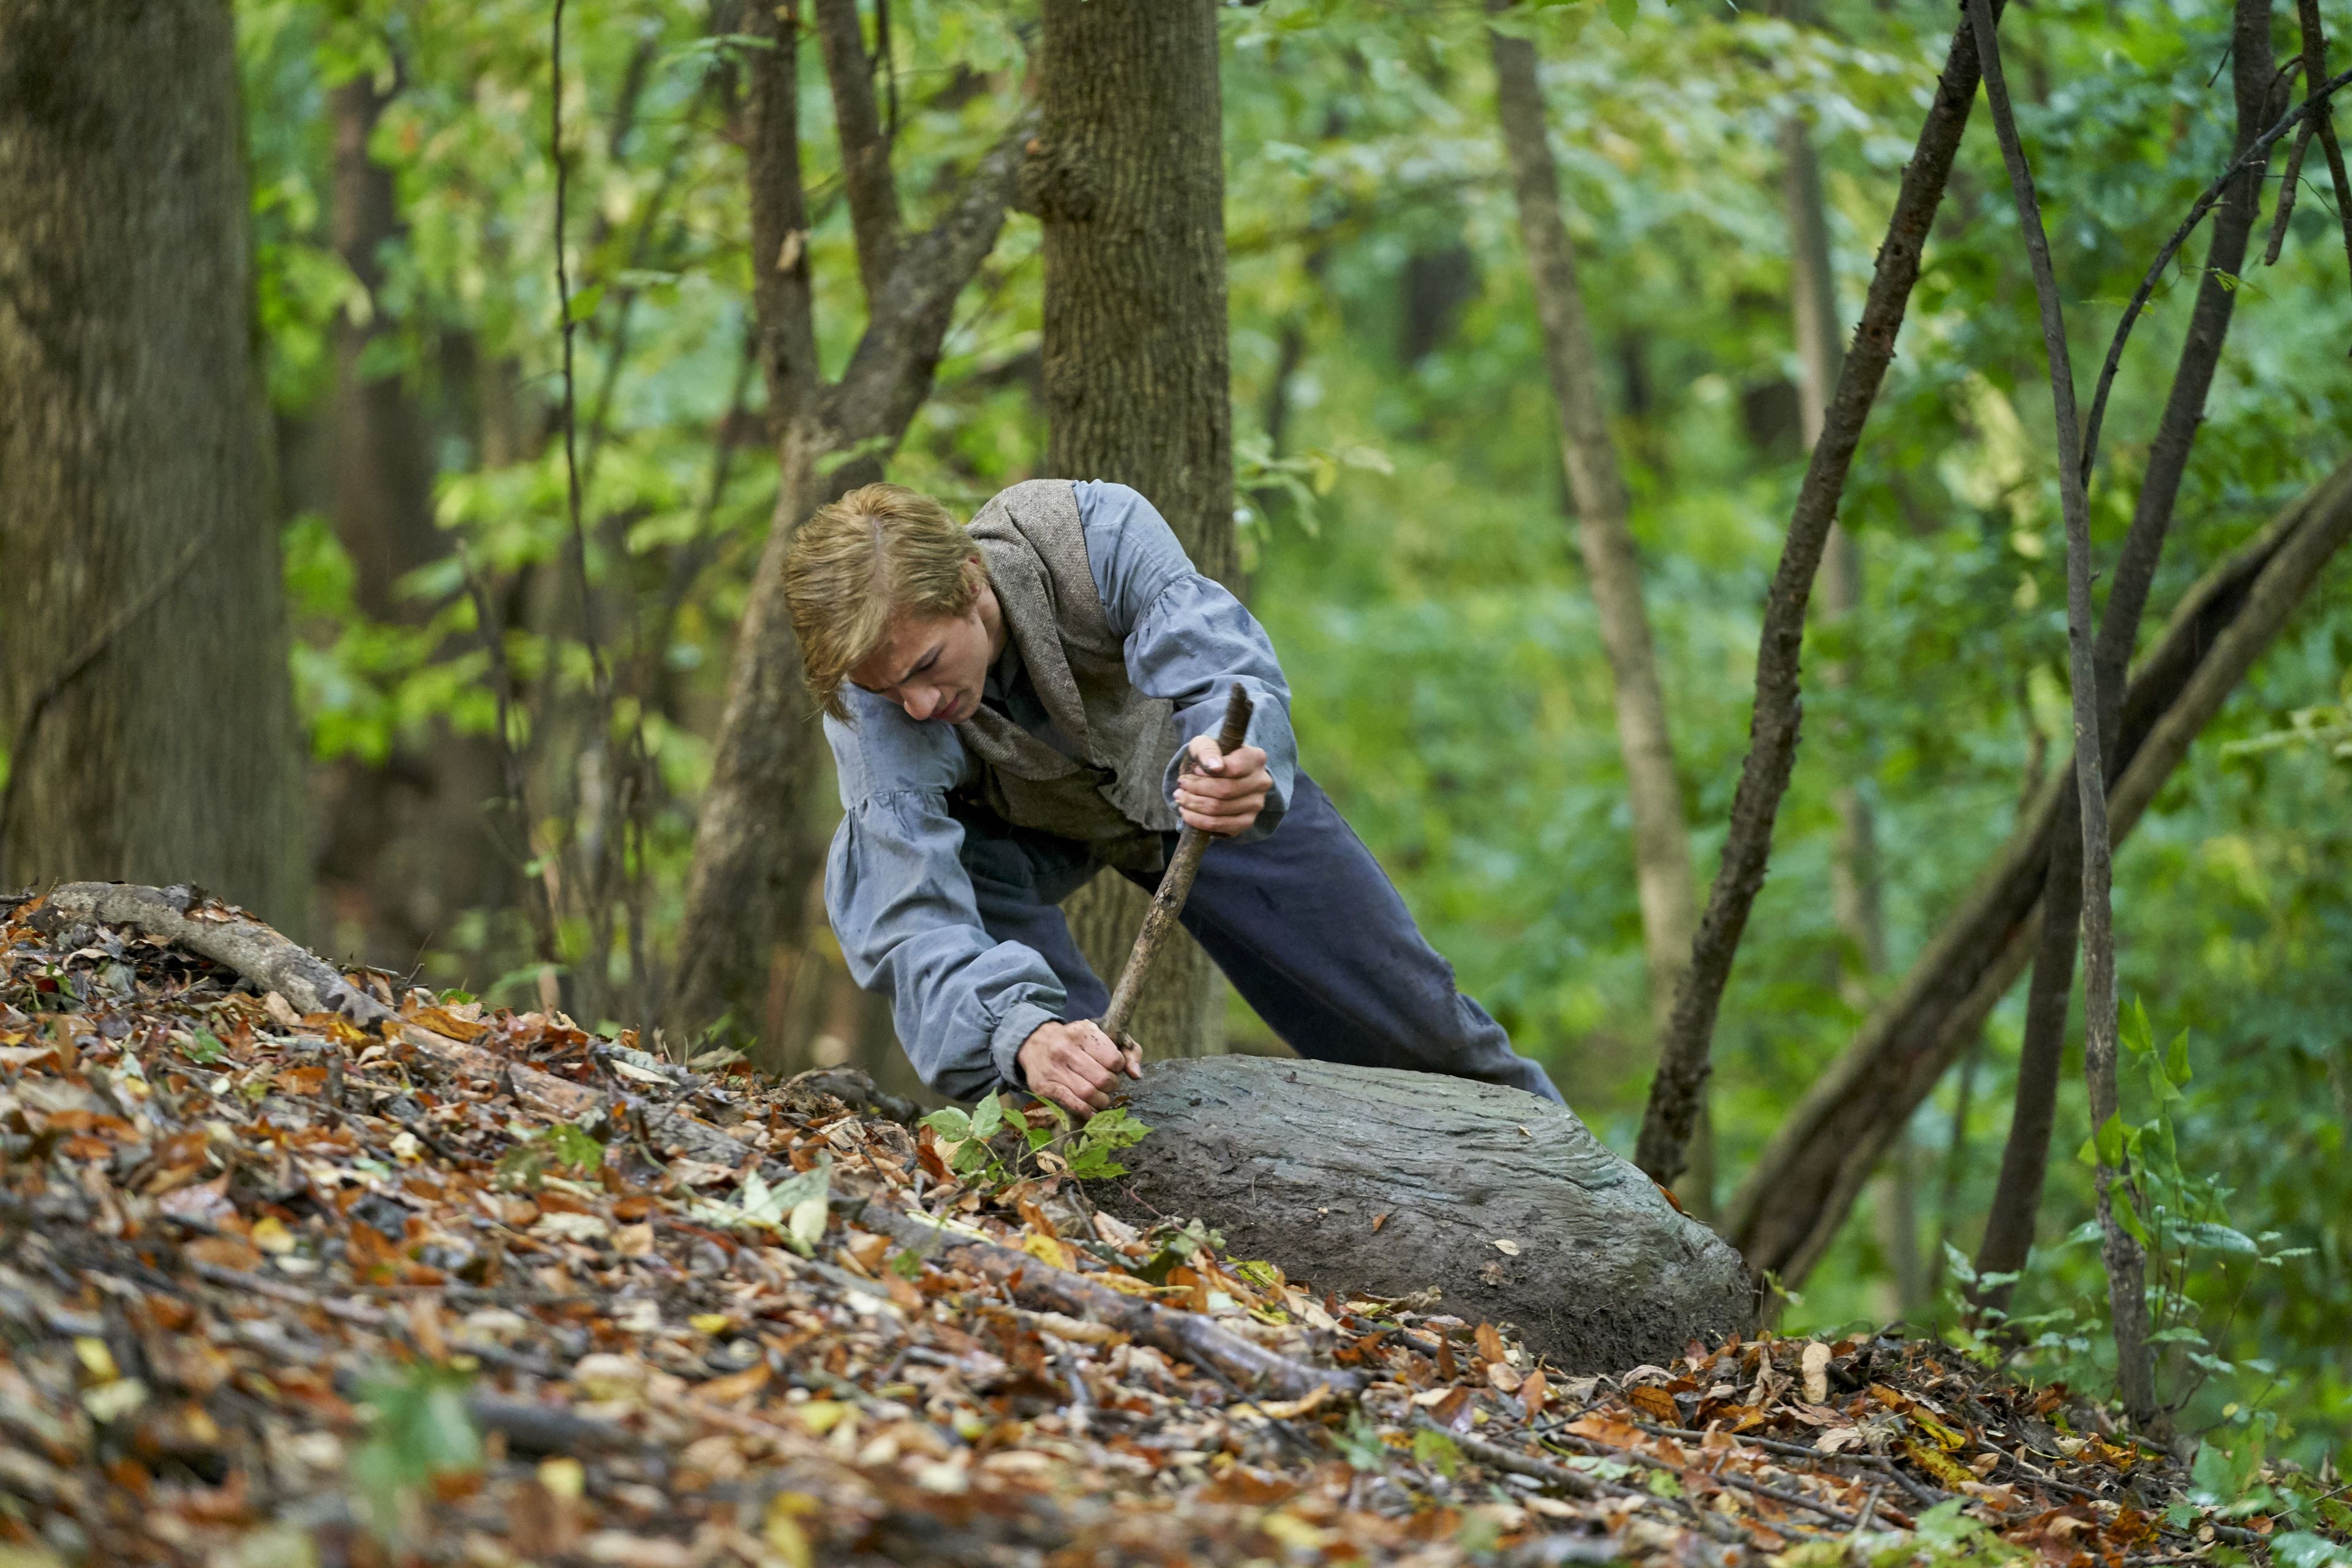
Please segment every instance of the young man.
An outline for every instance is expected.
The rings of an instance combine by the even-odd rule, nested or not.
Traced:
[[[1009,1085],[1081,1113],[1105,1107],[1120,1074],[1140,1077],[1139,1061],[1094,1025],[1108,998],[1071,938],[1058,902],[1108,867],[1150,890],[1181,825],[1215,834],[1181,920],[1261,1016],[1304,1058],[1456,1074],[1560,1099],[1540,1067],[1514,1054],[1503,1028],[1456,986],[1371,856],[1297,763],[1284,677],[1265,631],[1230,593],[1195,571],[1162,517],[1133,489],[1100,481],[1031,480],[1001,492],[963,529],[933,500],[893,485],[869,485],[817,511],[795,536],[786,567],[787,595],[810,687],[824,708],[845,813],[827,860],[826,908],[854,979],[892,997],[898,1035],[927,1085],[965,1100]],[[1235,680],[1255,702],[1245,746],[1220,756],[1215,736]]]

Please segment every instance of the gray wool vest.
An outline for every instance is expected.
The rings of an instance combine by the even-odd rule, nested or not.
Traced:
[[[1047,712],[1084,760],[1071,758],[984,705],[955,729],[980,765],[981,804],[1010,823],[1086,843],[1107,864],[1149,871],[1163,862],[1160,833],[1179,830],[1182,823],[1161,792],[1165,767],[1181,744],[1171,702],[1139,692],[1128,679],[1122,641],[1110,628],[1091,568],[1073,487],[1066,479],[1042,479],[1014,484],[990,500],[968,528],[986,565],[1013,643]]]

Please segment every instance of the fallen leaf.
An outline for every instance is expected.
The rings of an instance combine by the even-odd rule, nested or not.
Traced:
[[[1516,1241],[1506,1238],[1497,1238],[1491,1243],[1496,1248],[1507,1256],[1516,1257],[1520,1255],[1520,1247]]]
[[[1807,1342],[1801,1353],[1802,1380],[1804,1398],[1811,1404],[1819,1405],[1826,1403],[1828,1397],[1827,1371],[1832,1356],[1832,1347],[1826,1342],[1815,1341]]]
[[[1389,1216],[1389,1211],[1383,1211],[1374,1215],[1371,1226],[1371,1231],[1376,1235]]]

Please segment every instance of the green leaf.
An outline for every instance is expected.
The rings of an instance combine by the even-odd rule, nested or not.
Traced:
[[[1436,1468],[1441,1475],[1451,1479],[1460,1463],[1460,1449],[1453,1438],[1443,1433],[1422,1427],[1414,1430],[1412,1450],[1414,1462]]]
[[[193,1040],[183,1051],[188,1058],[203,1065],[211,1065],[218,1061],[226,1053],[226,1046],[211,1030],[199,1028],[195,1033]]]
[[[571,296],[569,321],[573,323],[583,322],[593,318],[604,295],[606,286],[601,282],[586,286]]]
[[[982,1140],[992,1139],[1002,1127],[1004,1118],[1004,1110],[999,1092],[992,1090],[978,1103],[971,1120],[970,1136]]]
[[[1978,1282],[1978,1275],[1969,1258],[1947,1240],[1943,1246],[1948,1270],[1963,1286],[1975,1286]]]
[[[1606,9],[1611,21],[1621,32],[1630,36],[1633,25],[1638,15],[1638,0],[1607,0]]]
[[[2100,1127],[2085,1148],[2086,1163],[2094,1163],[2114,1169],[2122,1167],[2126,1150],[2126,1133],[2118,1111],[2111,1114]]]
[[[2191,1244],[2226,1254],[2252,1257],[2260,1255],[2260,1249],[2252,1238],[2226,1225],[2213,1222],[2197,1222],[2179,1226],[2180,1234]]]
[[[2273,1538],[2270,1543],[2272,1561],[2282,1568],[2328,1568],[2334,1564],[2352,1563],[2352,1549],[2321,1536],[2305,1531],[2288,1531]]]
[[[2152,1248],[2153,1242],[2134,1205],[2128,1184],[2121,1175],[2111,1178],[2108,1192],[2111,1210],[2117,1224],[2144,1248]]]
[[[2184,1031],[2174,1039],[2167,1053],[2166,1068],[2168,1078],[2177,1086],[2184,1086],[2189,1082],[2192,1073],[2188,1047],[2188,1034]]]
[[[932,1129],[943,1142],[961,1142],[972,1136],[971,1119],[960,1108],[947,1107],[932,1112],[921,1119],[918,1125]]]

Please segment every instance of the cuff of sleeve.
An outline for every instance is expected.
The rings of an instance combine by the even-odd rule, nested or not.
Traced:
[[[1025,1092],[1029,1089],[1018,1063],[1018,1053],[1030,1036],[1042,1025],[1061,1021],[1056,1015],[1037,1005],[1026,1002],[1014,1004],[994,1027],[990,1043],[991,1055],[1001,1080]]]

